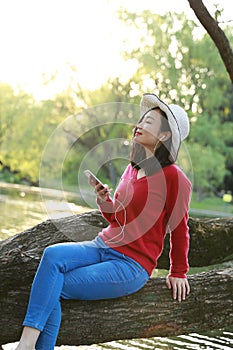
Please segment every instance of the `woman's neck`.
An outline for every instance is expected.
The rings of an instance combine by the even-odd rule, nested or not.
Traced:
[[[147,159],[153,156],[154,155],[153,150],[149,150],[148,148],[145,148],[146,157]]]

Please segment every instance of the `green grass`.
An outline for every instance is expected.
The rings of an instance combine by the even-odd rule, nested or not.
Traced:
[[[211,271],[214,270],[220,270],[224,269],[231,268],[233,267],[233,260],[231,260],[218,264],[200,267],[190,267],[189,270],[188,275],[193,275],[198,273]],[[169,272],[168,270],[162,269],[154,269],[153,274],[152,272],[152,277],[166,277]]]
[[[225,203],[222,199],[213,195],[208,197],[206,197],[201,201],[197,201],[197,195],[198,194],[194,193],[192,195],[190,207],[194,209],[205,210],[217,211],[226,213],[233,214],[233,204],[231,203]]]

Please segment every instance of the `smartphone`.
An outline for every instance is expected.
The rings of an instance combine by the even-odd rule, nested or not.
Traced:
[[[88,178],[89,180],[89,184],[94,187],[99,184],[103,185],[99,188],[102,189],[104,188],[104,186],[100,180],[89,170],[85,170],[84,173]]]

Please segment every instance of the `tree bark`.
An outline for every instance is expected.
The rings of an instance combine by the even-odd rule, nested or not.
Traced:
[[[232,324],[232,310],[233,268],[198,274],[189,277],[192,291],[186,301],[180,304],[172,300],[171,293],[166,287],[164,278],[152,278],[142,290],[134,295],[118,299],[88,302],[78,301],[62,301],[63,317],[58,340],[58,344],[76,345],[98,343],[112,340],[145,337],[175,335],[220,328]],[[107,224],[98,211],[84,214],[57,220],[44,222],[22,233],[0,242],[0,310],[1,314],[0,327],[0,344],[17,341],[20,335],[23,318],[25,314],[32,281],[42,253],[45,247],[54,243],[68,241],[82,241],[92,239]],[[191,242],[190,262],[192,266],[208,265],[229,259],[233,252],[232,234],[233,228],[233,219],[200,220],[196,219],[189,219]],[[167,238],[165,244],[165,253],[160,257],[159,266],[164,268],[168,267],[168,257],[169,243]]]
[[[92,240],[103,228],[107,226],[107,222],[98,211],[92,211],[80,215],[68,217],[51,221],[49,220],[27,230],[4,241],[0,242],[0,262],[6,259],[10,264],[10,256],[13,260],[17,255],[31,258],[36,261],[40,259],[41,254],[46,246],[59,242]],[[189,218],[190,238],[190,243],[189,262],[191,267],[199,267],[211,265],[224,262],[233,258],[233,218],[209,219],[197,219]],[[163,253],[159,259],[158,264],[159,269],[169,269],[169,233],[165,239]]]
[[[228,73],[233,85],[233,52],[229,42],[223,30],[219,26],[216,20],[212,17],[203,3],[202,0],[188,0],[189,3],[196,16],[200,22],[206,30],[214,42],[219,52]]]

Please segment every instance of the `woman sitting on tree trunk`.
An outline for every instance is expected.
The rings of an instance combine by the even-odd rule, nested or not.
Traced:
[[[170,271],[166,279],[167,287],[173,290],[173,298],[182,301],[190,291],[189,285],[186,274],[188,270],[189,233],[187,222],[191,188],[191,183],[179,167],[175,165],[181,141],[185,139],[189,132],[189,122],[186,112],[180,107],[174,104],[168,105],[159,99],[156,95],[148,93],[143,95],[140,106],[141,112],[141,117],[134,130],[129,164],[122,175],[121,180],[112,198],[108,186],[100,184],[95,185],[98,206],[102,214],[109,221],[109,226],[103,229],[93,241],[78,243],[61,243],[50,246],[45,249],[32,286],[28,308],[23,324],[23,330],[17,350],[50,350],[54,349],[60,325],[61,315],[60,299],[93,300],[116,298],[131,294],[139,290],[145,285],[157,263],[158,258],[162,253],[165,234],[169,227],[170,233]]]

